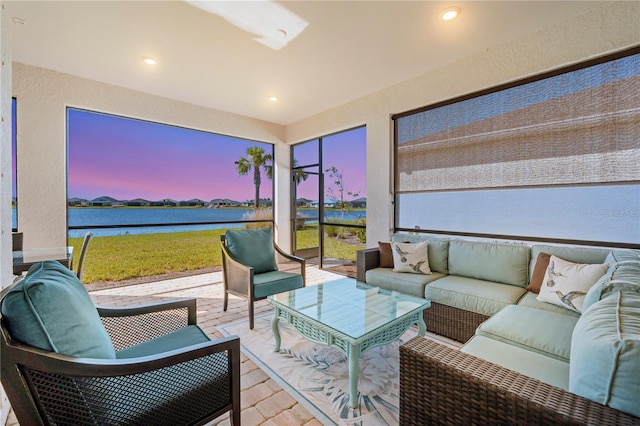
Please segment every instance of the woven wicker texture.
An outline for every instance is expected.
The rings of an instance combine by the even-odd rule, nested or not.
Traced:
[[[138,315],[126,316],[101,317],[102,322],[111,338],[116,351],[118,351],[148,340],[170,333],[188,325],[188,307],[181,308],[158,312],[152,312]]]
[[[609,425],[640,425],[640,419],[602,405],[496,365],[421,337],[416,337],[400,347],[400,425],[407,425]]]
[[[122,376],[102,377],[79,377],[63,376],[30,369],[24,372],[40,397],[50,423],[59,425],[102,424],[119,425],[132,424],[165,425],[189,424],[203,419],[210,415],[212,406],[223,407],[231,405],[231,394],[229,384],[228,354],[218,353],[174,365],[168,367],[143,373]]]
[[[471,338],[475,333],[476,328],[489,317],[484,315],[432,302],[430,308],[424,311],[424,316],[427,328],[431,332],[442,335],[461,342],[465,342]]]

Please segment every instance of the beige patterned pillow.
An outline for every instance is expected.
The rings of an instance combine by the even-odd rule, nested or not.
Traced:
[[[580,264],[567,261],[552,255],[549,260],[549,263],[538,295],[537,300],[553,304],[582,313],[582,308],[585,296],[588,291],[608,269],[608,264]]]
[[[394,272],[402,272],[422,274],[431,274],[428,259],[428,242],[414,243],[409,243],[391,242],[391,246],[392,250],[394,267]]]

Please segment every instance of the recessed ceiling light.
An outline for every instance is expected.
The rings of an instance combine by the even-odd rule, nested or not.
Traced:
[[[143,62],[144,62],[149,65],[155,65],[157,64],[157,60],[151,57],[145,56],[142,57]]]
[[[461,9],[458,7],[451,7],[444,9],[440,14],[440,19],[444,20],[445,21],[449,21],[454,19],[459,16],[460,12],[461,14]]]
[[[280,99],[276,96],[269,96],[268,99],[269,101],[274,102],[278,101]]]

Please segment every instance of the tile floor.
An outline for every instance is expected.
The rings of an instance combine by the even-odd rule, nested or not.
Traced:
[[[247,316],[247,306],[245,300],[230,295],[228,311],[223,312],[222,272],[215,272],[206,274],[116,288],[100,290],[89,292],[96,304],[108,306],[125,306],[186,297],[196,297],[198,309],[198,325],[213,338],[224,337],[217,329],[217,325],[231,322]],[[241,354],[241,421],[244,426],[262,425],[293,426],[321,426],[320,422],[249,359]],[[315,265],[308,264],[306,274],[307,286],[344,277],[320,269]],[[272,307],[265,299],[255,304],[255,315],[270,311]],[[230,425],[227,414],[210,423],[210,425]],[[13,426],[19,424],[11,412],[6,425]]]

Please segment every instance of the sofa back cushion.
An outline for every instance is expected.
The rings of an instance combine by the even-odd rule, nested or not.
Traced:
[[[484,242],[454,239],[449,242],[449,274],[456,275],[524,287],[527,285],[530,250],[528,246],[523,244],[516,244],[492,242]]]
[[[56,261],[44,261],[33,265],[26,276],[11,289],[2,300],[1,312],[10,334],[13,339],[24,344],[45,350],[77,357],[115,359],[115,352],[111,340],[85,287],[71,271]]]
[[[640,382],[639,378],[640,366],[640,293],[619,291],[594,304],[582,314],[574,329],[571,345],[569,391],[576,394],[627,413],[640,417],[640,405],[637,400],[640,393]]]
[[[605,261],[609,266],[607,271],[588,291],[583,303],[583,311],[587,309],[596,302],[620,290],[640,293],[640,251],[634,250],[613,250],[607,257]]]
[[[531,262],[529,270],[529,279],[531,279],[539,253],[546,253],[550,255],[554,255],[569,262],[585,264],[600,264],[605,263],[606,258],[610,252],[610,249],[590,248],[586,247],[568,246],[558,246],[552,245],[539,244],[531,246]]]
[[[227,249],[233,258],[244,265],[253,267],[255,274],[274,271],[278,270],[275,258],[275,252],[271,228],[263,228],[261,229],[237,230],[227,230],[225,234]]]
[[[417,243],[426,241],[428,244],[428,260],[431,271],[447,274],[449,273],[448,268],[449,239],[423,234],[396,233],[392,236],[391,241],[396,242],[400,242]]]

